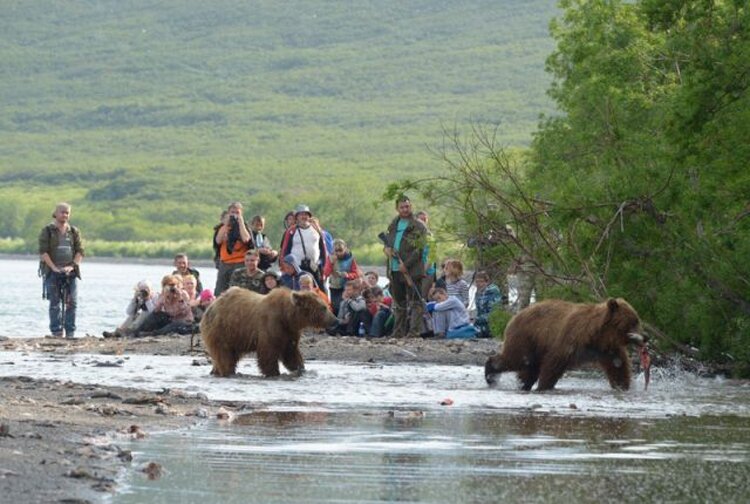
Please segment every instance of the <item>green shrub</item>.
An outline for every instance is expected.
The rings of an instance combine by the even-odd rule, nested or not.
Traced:
[[[503,334],[507,325],[513,317],[513,314],[505,309],[505,307],[501,305],[497,305],[490,313],[489,320],[490,331],[494,338],[498,339],[502,339]]]

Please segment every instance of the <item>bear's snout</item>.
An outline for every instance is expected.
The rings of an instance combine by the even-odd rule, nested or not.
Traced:
[[[648,336],[635,332],[631,332],[627,334],[628,338],[628,343],[634,344],[638,346],[644,346],[648,341]]]

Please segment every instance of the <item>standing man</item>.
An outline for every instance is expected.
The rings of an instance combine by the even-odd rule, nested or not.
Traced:
[[[226,216],[221,226],[216,233],[215,242],[219,246],[220,258],[214,294],[217,297],[228,288],[231,275],[234,270],[243,268],[245,255],[249,249],[254,248],[250,232],[246,224],[242,213],[243,205],[238,202],[233,202],[228,207]]]
[[[409,337],[418,337],[422,331],[424,308],[419,291],[425,275],[424,250],[427,244],[428,231],[424,224],[414,216],[411,201],[406,195],[400,195],[396,201],[397,217],[393,219],[388,228],[388,245],[383,249],[387,257],[387,271],[390,282],[390,290],[393,300],[394,328],[393,336],[398,338]]]
[[[295,210],[296,224],[289,227],[285,233],[280,257],[291,255],[295,257],[301,270],[311,273],[316,281],[318,287],[324,290],[324,283],[323,269],[327,261],[327,251],[324,239],[324,235],[320,228],[314,223],[310,209],[307,205],[298,205]]]
[[[69,223],[71,207],[68,203],[58,203],[52,215],[53,221],[42,229],[39,238],[39,251],[44,282],[44,292],[43,297],[49,300],[50,333],[55,337],[62,337],[64,329],[66,338],[74,338],[76,327],[75,323],[77,303],[77,281],[80,277],[79,265],[82,260],[84,253],[80,231]],[[65,316],[63,321],[62,313],[65,307]]]

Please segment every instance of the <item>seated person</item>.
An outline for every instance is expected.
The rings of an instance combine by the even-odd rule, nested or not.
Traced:
[[[192,309],[194,320],[194,327],[198,325],[201,321],[202,317],[206,310],[215,299],[213,292],[209,289],[205,289],[198,295],[198,301],[197,305],[193,306]]]
[[[337,313],[338,322],[335,328],[332,329],[333,335],[358,335],[360,325],[364,327],[365,334],[369,334],[372,322],[372,316],[361,293],[361,283],[359,279],[346,281],[338,315]]]
[[[250,249],[245,255],[244,262],[245,268],[239,269],[232,272],[229,282],[229,287],[235,286],[247,289],[259,293],[263,293],[263,284],[265,272],[258,267],[260,259],[259,252],[255,249]]]
[[[127,318],[114,332],[104,331],[102,336],[106,338],[117,337],[122,337],[124,334],[141,325],[146,318],[154,309],[156,299],[156,295],[153,291],[148,281],[144,279],[138,282],[134,289],[135,292],[126,309]]]
[[[274,271],[267,271],[263,278],[263,286],[262,293],[265,294],[269,293],[273,289],[280,287],[279,279],[279,275]]]
[[[390,297],[385,297],[382,289],[378,286],[366,288],[363,292],[363,296],[367,303],[368,309],[372,317],[372,321],[369,333],[370,336],[379,337],[389,334],[393,327],[392,320],[389,329],[388,322],[392,314],[391,310],[392,300]]]
[[[174,333],[183,334],[188,334],[192,333],[193,315],[188,296],[182,288],[182,278],[178,275],[166,275],[161,282],[162,290],[156,301],[153,312],[149,314],[139,327],[134,328],[133,336],[137,337],[142,336]]]
[[[197,281],[194,276],[190,275],[182,276],[182,286],[183,290],[187,293],[190,303],[191,308],[197,306],[199,302],[199,293],[197,290]]]
[[[312,274],[308,273],[302,273],[299,278],[299,291],[311,291],[316,293],[326,304],[331,311],[331,304],[330,300],[326,294],[316,285],[315,280]]]
[[[282,273],[278,283],[282,286],[294,290],[299,290],[299,278],[302,273],[297,257],[291,254],[286,255],[280,263],[280,268]]]
[[[492,338],[489,326],[489,316],[494,307],[498,305],[502,299],[502,294],[498,286],[490,282],[490,276],[484,271],[480,271],[475,274],[476,289],[475,303],[476,307],[476,316],[474,324],[479,331],[479,337],[484,338]]]
[[[427,311],[432,314],[434,331],[434,336],[439,337],[443,335],[449,339],[460,339],[475,338],[479,331],[470,322],[469,314],[466,308],[460,300],[454,296],[448,296],[446,289],[442,288],[435,288],[432,295],[434,301],[427,303]]]
[[[179,275],[185,277],[191,275],[195,278],[196,284],[196,292],[200,292],[204,289],[200,280],[200,275],[197,269],[190,267],[190,266],[187,254],[183,253],[180,253],[175,256],[174,261],[175,270],[171,273],[174,275]]]

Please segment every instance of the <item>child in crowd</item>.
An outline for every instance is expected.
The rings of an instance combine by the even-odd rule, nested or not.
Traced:
[[[192,308],[194,319],[194,324],[196,325],[200,323],[202,317],[206,310],[215,299],[213,292],[209,289],[205,289],[201,291],[198,297],[198,304]]]
[[[392,327],[392,323],[388,328],[388,321],[392,314],[391,310],[392,298],[385,297],[382,289],[378,285],[364,289],[363,296],[367,303],[368,309],[372,317],[372,321],[368,335],[375,337],[380,337],[389,334]]]
[[[199,292],[197,289],[197,282],[196,278],[192,275],[189,274],[182,276],[182,286],[183,290],[187,293],[189,299],[189,303],[192,309],[199,304]]]
[[[471,324],[467,309],[457,297],[448,295],[446,289],[440,288],[436,288],[433,292],[433,301],[427,303],[427,311],[432,314],[434,329],[434,336],[439,337],[443,335],[449,339],[466,339],[476,337],[479,332],[475,326]]]
[[[475,279],[477,290],[475,299],[476,309],[476,318],[474,324],[480,332],[478,337],[487,338],[492,338],[489,326],[489,316],[494,307],[500,303],[502,299],[502,294],[498,286],[490,282],[490,276],[484,271],[480,271],[475,274]]]
[[[367,308],[367,304],[361,292],[361,283],[359,279],[346,281],[339,310],[337,317],[339,321],[337,326],[333,331],[333,335],[358,335],[359,327],[363,326],[365,334],[369,334],[372,322],[372,316]]]
[[[278,274],[274,271],[267,271],[263,278],[263,286],[262,293],[265,294],[269,293],[272,290],[280,286],[279,282],[279,278]]]
[[[302,271],[299,265],[298,260],[293,254],[287,254],[280,263],[281,275],[279,284],[284,287],[294,290],[299,290],[299,278],[302,273]]]
[[[299,291],[312,291],[322,299],[326,304],[330,310],[332,309],[330,300],[326,294],[316,285],[315,280],[312,274],[308,273],[302,273],[299,278]]]
[[[328,278],[331,303],[335,314],[337,313],[343,293],[345,283],[349,280],[357,279],[363,275],[345,241],[341,239],[335,239],[333,242],[333,251],[325,265],[323,272],[323,276]]]
[[[457,259],[450,259],[445,262],[445,289],[448,295],[456,297],[461,301],[465,308],[468,308],[469,302],[469,284],[463,279],[464,269],[463,263]]]

